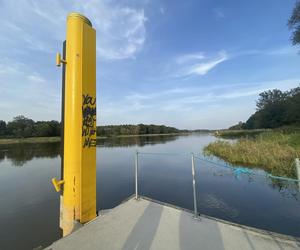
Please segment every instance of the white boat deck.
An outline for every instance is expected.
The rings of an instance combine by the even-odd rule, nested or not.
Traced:
[[[55,242],[50,246],[45,249],[50,250],[80,250],[99,250],[103,249],[107,250],[120,249],[124,250],[139,249],[143,250],[150,249],[163,250],[190,249],[225,250],[251,250],[268,249],[272,250],[295,249],[300,249],[300,242],[298,238],[291,237],[237,225],[214,219],[201,216],[199,219],[194,219],[192,214],[179,208],[144,198],[137,200],[132,198],[101,215],[92,221],[71,234]]]

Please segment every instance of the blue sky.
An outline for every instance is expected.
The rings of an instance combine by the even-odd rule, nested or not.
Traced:
[[[55,66],[55,53],[61,50],[61,43],[65,38],[65,27],[66,17],[69,12],[76,11],[86,15],[92,22],[97,31],[97,124],[130,124],[145,123],[164,124],[181,128],[193,129],[198,128],[225,128],[241,121],[245,121],[255,110],[255,102],[259,93],[268,89],[278,88],[285,91],[300,84],[300,56],[297,47],[291,47],[290,34],[286,24],[294,5],[295,0],[254,0],[250,1],[230,0],[153,1],[143,0],[114,1],[96,0],[86,1],[36,0],[18,1],[0,0],[1,27],[0,48],[1,57],[0,66],[0,118],[8,121],[17,115],[22,114],[36,120],[60,120],[61,90],[61,70]]]

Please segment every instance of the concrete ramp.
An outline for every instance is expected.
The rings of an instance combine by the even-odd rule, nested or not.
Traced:
[[[286,236],[229,223],[223,221],[201,216],[200,219],[194,219],[192,213],[188,212],[176,207],[143,198],[136,200],[132,198],[118,206],[99,216],[73,233],[53,243],[47,250],[97,250],[108,250],[119,249],[126,250],[139,249],[143,250],[150,249],[160,250],[158,249],[171,250],[182,249],[186,250],[190,249],[225,250],[258,250],[262,249],[267,250],[300,249],[300,242],[297,238]]]

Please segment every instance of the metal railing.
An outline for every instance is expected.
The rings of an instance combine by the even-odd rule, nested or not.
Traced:
[[[193,198],[194,214],[194,218],[198,218],[199,217],[197,205],[197,199],[196,188],[195,169],[195,158],[194,153],[191,153],[191,160],[192,166],[191,170],[192,176],[193,194]],[[135,199],[137,200],[139,199],[138,186],[138,181],[139,163],[139,153],[140,152],[136,151],[135,158]],[[169,155],[175,153],[165,153]],[[144,153],[147,154],[153,154],[151,153]],[[160,153],[156,153],[154,154],[158,154]],[[162,152],[161,154],[163,154]]]
[[[137,150],[135,157],[135,198],[138,199],[138,156],[139,152]]]
[[[195,160],[194,155],[195,154],[191,153],[192,167],[192,175],[193,181],[192,179],[193,185],[193,191],[194,207],[194,217],[198,217],[197,201],[196,192],[196,188],[195,171]]]
[[[229,165],[225,165],[215,162],[209,160],[204,158],[196,157],[193,153],[189,153],[191,156],[191,171],[192,175],[193,197],[194,218],[199,218],[199,216],[197,204],[196,181],[195,174],[196,176],[195,167],[195,159],[216,165],[220,167],[223,167],[231,169],[235,173],[241,173],[253,175],[263,176],[267,178],[277,179],[281,180],[294,182],[298,182],[299,186],[299,191],[300,189],[300,162],[298,158],[295,159],[295,166],[297,175],[297,179],[287,178],[289,177],[276,176],[269,174],[261,175],[263,174],[254,174],[254,172],[248,169],[239,167],[234,167]],[[135,199],[138,200],[139,198],[138,182],[139,164],[139,154],[156,155],[188,155],[188,153],[166,153],[142,152],[136,151],[135,158]]]

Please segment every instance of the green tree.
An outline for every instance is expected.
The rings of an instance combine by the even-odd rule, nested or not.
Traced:
[[[288,97],[286,103],[287,111],[284,118],[286,124],[296,124],[300,125],[300,87],[297,87],[288,92]]]
[[[288,26],[292,32],[292,36],[291,38],[293,45],[299,44],[300,42],[300,1],[298,0],[297,0],[291,16],[290,17],[288,21]]]
[[[239,123],[233,126],[229,127],[229,130],[240,130],[244,128],[245,124],[245,122],[244,124],[241,120]]]
[[[289,90],[291,91],[282,92],[276,89],[267,91],[261,93],[257,102],[257,110],[254,114],[250,116],[245,125],[245,128],[249,129],[264,128],[276,128],[282,126],[289,125],[293,125],[300,124],[300,87],[299,87]]]
[[[265,91],[259,94],[259,98],[257,102],[256,101],[257,110],[261,110],[267,108],[267,107],[272,105],[277,104],[284,101],[287,95],[287,94],[277,89],[275,89],[271,90]]]
[[[97,135],[100,136],[104,136],[125,135],[131,135],[148,134],[152,134],[171,133],[176,133],[180,132],[179,130],[173,127],[169,127],[162,125],[155,125],[151,124],[149,125],[143,124],[133,125],[129,125],[125,124],[127,125],[114,125],[98,126],[97,129]]]
[[[20,115],[18,116],[13,118],[13,121],[9,122],[8,121],[7,127],[8,133],[14,136],[19,137],[29,137],[34,135],[34,121],[22,115]]]
[[[4,136],[8,133],[7,132],[6,122],[2,120],[0,120],[0,136]]]
[[[51,129],[50,125],[47,122],[39,121],[37,122],[36,122],[34,126],[35,130],[35,135],[37,136],[44,137],[51,136]]]
[[[52,120],[50,121],[48,121],[47,124],[49,125],[50,129],[49,136],[60,136],[61,132],[61,125],[58,121]]]

